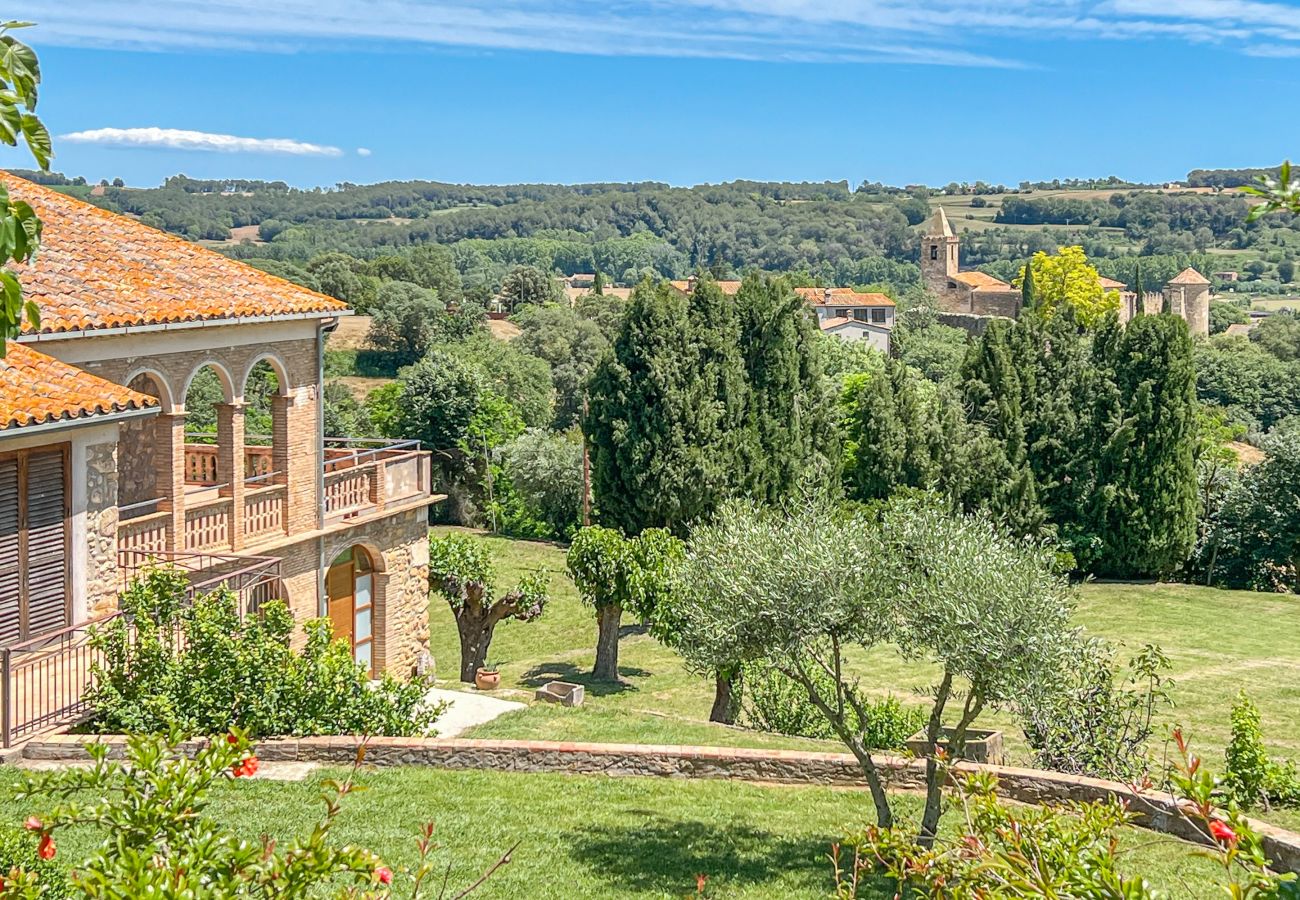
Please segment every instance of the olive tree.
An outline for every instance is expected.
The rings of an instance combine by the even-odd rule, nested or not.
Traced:
[[[925,730],[926,800],[918,842],[932,846],[940,812],[940,791],[945,779],[939,745],[952,757],[961,758],[970,726],[984,709],[1006,704],[1053,663],[1071,639],[1071,592],[1050,548],[1010,538],[986,517],[955,515],[929,497],[900,496],[877,508],[841,510],[825,499],[812,499],[779,513],[736,500],[723,506],[714,522],[694,529],[672,603],[677,646],[692,668],[706,674],[724,666],[755,662],[775,668],[801,686],[857,760],[870,787],[880,827],[893,828],[894,816],[876,759],[860,724],[869,720],[861,671],[849,663],[860,651],[886,645],[908,660],[929,663],[940,672]]]
[[[430,553],[429,576],[430,586],[446,599],[455,616],[461,645],[460,681],[473,683],[478,669],[484,665],[496,625],[503,620],[533,621],[540,616],[546,603],[548,575],[543,570],[525,574],[517,586],[499,597],[494,594],[494,567],[487,546],[482,542],[463,534],[451,533],[442,536],[432,535],[429,540]]]
[[[636,538],[626,538],[617,530],[591,525],[576,532],[566,557],[566,567],[584,601],[596,609],[598,635],[593,678],[618,681],[619,632],[623,610],[629,610],[644,619],[651,619],[655,608],[670,589],[684,555],[683,543],[664,529],[647,529]]]

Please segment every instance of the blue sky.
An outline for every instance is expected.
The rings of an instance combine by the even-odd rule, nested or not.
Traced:
[[[1300,154],[1300,4],[1252,0],[489,0],[33,0],[21,14],[40,25],[24,35],[41,53],[46,79],[39,111],[55,135],[57,170],[150,185],[177,171],[197,177],[258,177],[308,185],[414,178],[485,183],[656,180],[684,184],[740,178],[944,183],[1109,175],[1145,180],[1180,179],[1189,168],[1267,165]],[[0,165],[22,166],[21,156],[6,150]]]

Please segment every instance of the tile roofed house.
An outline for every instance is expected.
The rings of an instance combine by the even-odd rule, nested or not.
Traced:
[[[1099,276],[1098,280],[1103,290],[1108,291],[1113,290],[1122,292],[1127,290],[1127,285],[1123,282],[1108,278],[1104,276]]]
[[[17,267],[26,295],[40,305],[42,334],[229,319],[347,314],[346,304],[127,218],[1,171],[0,179],[16,199],[27,200],[44,223],[40,250],[31,266]]]
[[[986,273],[977,271],[955,273],[952,278],[976,291],[983,290],[1009,291],[1014,290],[1011,285]]]
[[[680,293],[688,295],[694,291],[699,281],[698,277],[693,275],[687,279],[669,281],[670,285]],[[713,283],[726,295],[735,295],[739,290],[742,284],[741,280],[714,280]]]
[[[1212,283],[1203,275],[1193,267],[1188,267],[1170,280],[1167,284],[1178,285],[1208,285]]]
[[[983,316],[991,315],[1013,317],[1018,315],[1021,303],[1020,292],[1005,282],[983,272],[960,270],[959,239],[948,220],[943,208],[939,207],[921,231],[921,271],[924,285],[936,298],[942,310],[949,313]]]
[[[195,591],[229,583],[246,612],[271,599],[283,600],[298,621],[324,616],[367,670],[410,673],[428,662],[427,523],[432,473],[430,454],[413,441],[375,441],[323,434],[323,341],[349,309],[341,303],[137,222],[1,173],[13,196],[29,201],[43,220],[42,248],[33,263],[18,270],[25,292],[41,306],[42,324],[11,342],[0,366],[0,645],[9,664],[0,675],[0,739],[6,746],[75,716],[88,678],[84,642],[89,625],[119,616],[118,593],[146,564],[173,563],[188,575]],[[245,434],[246,408],[270,425],[266,435]]]
[[[74,420],[120,418],[124,414],[144,414],[156,411],[159,402],[155,398],[103,379],[23,345],[11,342],[4,357],[0,359],[0,431]]]
[[[889,352],[891,331],[894,323],[896,310],[894,301],[884,294],[855,292],[852,288],[802,287],[794,289],[815,314],[822,331],[850,341],[865,340],[883,352]]]

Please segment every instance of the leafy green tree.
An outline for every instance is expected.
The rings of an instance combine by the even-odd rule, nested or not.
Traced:
[[[679,583],[687,587],[673,601],[679,649],[690,666],[703,674],[737,662],[767,664],[801,685],[857,760],[868,783],[880,827],[892,827],[895,815],[875,758],[863,735],[868,690],[846,664],[846,655],[892,646],[909,661],[929,663],[938,674],[925,733],[926,795],[918,842],[930,847],[938,830],[940,791],[948,776],[939,759],[940,729],[952,703],[956,719],[943,735],[950,756],[961,759],[970,726],[985,709],[1009,704],[1039,676],[1052,670],[1073,635],[1071,593],[1050,549],[1010,537],[985,517],[954,516],[929,499],[895,498],[877,511],[845,511],[819,499],[779,512],[736,500],[723,506],[715,520],[694,530]]]
[[[522,345],[516,346],[514,342],[497,341],[482,331],[463,341],[439,344],[435,349],[458,359],[478,372],[484,385],[500,397],[506,398],[517,411],[526,427],[547,427],[554,419],[554,391],[551,371],[547,361],[527,353]]]
[[[33,24],[9,20],[0,25],[0,128],[0,142],[15,148],[22,141],[43,172],[48,170],[53,152],[49,133],[35,113],[42,76],[38,59],[34,51],[10,32]],[[29,263],[40,244],[41,222],[25,201],[13,199],[5,187],[0,184],[0,263]],[[23,297],[21,285],[15,273],[6,267],[0,270],[0,358],[4,355],[8,340],[19,335],[25,322],[34,328],[40,324],[39,308],[35,302]]]
[[[439,333],[439,321],[445,315],[445,307],[434,292],[408,281],[386,281],[378,288],[371,317],[368,340],[375,349],[396,354],[402,362],[409,363],[424,355]]]
[[[457,470],[460,448],[466,440],[470,423],[479,408],[484,388],[481,375],[469,364],[445,352],[433,350],[416,363],[399,372],[401,390],[388,393],[377,401],[378,411],[372,406],[372,416],[378,412],[377,423],[389,436],[418,439],[425,448],[434,451],[435,464],[440,465],[446,477]],[[382,407],[391,400],[395,409],[390,413]]]
[[[408,256],[413,272],[412,280],[423,287],[437,292],[437,296],[445,303],[449,305],[461,303],[462,297],[462,285],[453,254],[448,248],[435,244],[422,244],[412,250]]]
[[[1226,331],[1231,324],[1245,324],[1250,321],[1250,317],[1244,309],[1234,303],[1218,301],[1211,301],[1209,312],[1209,328],[1211,334],[1218,334]]]
[[[663,529],[646,529],[638,537],[626,538],[616,530],[597,526],[587,526],[576,533],[566,555],[566,568],[585,602],[594,607],[597,615],[598,635],[593,677],[601,680],[618,681],[619,632],[622,614],[625,609],[647,619],[653,616],[656,607],[672,588],[684,551],[682,542]]]
[[[1067,304],[1074,309],[1078,322],[1088,327],[1093,327],[1100,323],[1107,313],[1119,308],[1119,292],[1103,290],[1096,267],[1091,266],[1081,246],[1062,246],[1054,256],[1040,250],[1021,271],[1015,282],[1022,289],[1027,278],[1031,280],[1034,306],[1043,316],[1050,317]]]
[[[561,294],[557,282],[549,274],[534,266],[517,266],[505,277],[501,287],[501,297],[508,312],[516,312],[521,306],[529,304],[540,305],[559,301]]]
[[[1250,340],[1278,359],[1288,363],[1300,363],[1300,317],[1290,311],[1283,311],[1265,318],[1250,332]]]
[[[325,436],[341,436],[374,437],[372,424],[364,406],[357,401],[352,392],[345,384],[337,381],[326,381],[322,392],[323,402],[324,432]]]
[[[501,462],[501,477],[508,482],[529,513],[546,525],[549,537],[567,540],[580,527],[584,486],[581,436],[572,433],[563,434],[537,429],[530,429],[500,446],[496,452]]]
[[[592,293],[596,296],[602,296],[604,293],[604,275],[598,268],[594,275],[592,290]]]
[[[586,383],[596,365],[609,346],[609,341],[596,323],[579,315],[576,311],[562,306],[547,307],[528,307],[513,318],[523,330],[514,343],[531,355],[549,363],[556,398],[554,424],[557,428],[568,428],[577,422],[580,416]]]
[[[329,252],[316,257],[307,263],[307,273],[315,279],[321,292],[344,302],[357,311],[363,313],[369,312],[377,291],[378,280],[362,272],[363,264],[346,254],[337,252]]]
[[[548,599],[547,588],[549,577],[543,570],[525,574],[514,589],[498,596],[495,592],[495,569],[487,543],[479,539],[455,532],[429,536],[429,588],[444,596],[456,619],[461,646],[460,681],[474,684],[476,672],[486,664],[490,645],[496,625],[507,618],[529,623],[540,617]]]
[[[415,282],[417,276],[414,267],[408,258],[394,255],[385,255],[369,260],[364,267],[365,273],[383,281],[397,281],[409,283]]]

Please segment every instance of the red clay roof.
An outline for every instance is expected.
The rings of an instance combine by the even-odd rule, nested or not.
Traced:
[[[829,288],[831,295],[829,301],[826,297],[827,288],[819,287],[795,287],[795,292],[807,302],[817,306],[858,307],[895,307],[895,302],[887,296],[879,293],[858,293],[849,288]]]
[[[38,303],[41,311],[40,333],[49,333],[248,317],[343,312],[347,304],[229,259],[185,240],[1,171],[0,178],[15,198],[28,201],[43,221],[42,245],[32,265],[18,268],[25,295]]]
[[[738,292],[742,284],[740,280],[716,280],[714,282],[725,295],[733,295]],[[679,291],[683,293],[690,293],[693,287],[692,281],[686,280],[673,280],[669,283]]]
[[[66,421],[154,407],[158,404],[157,399],[111,382],[41,353],[27,345],[9,342],[5,356],[0,359],[0,431],[59,421]]]
[[[1013,290],[1012,286],[986,273],[977,271],[957,272],[952,278],[975,289]]]
[[[1099,283],[1104,290],[1108,290],[1127,291],[1127,285],[1123,282],[1108,278],[1104,276],[1099,276]]]
[[[1192,267],[1188,267],[1168,282],[1170,284],[1203,285],[1211,283],[1198,271]]]

